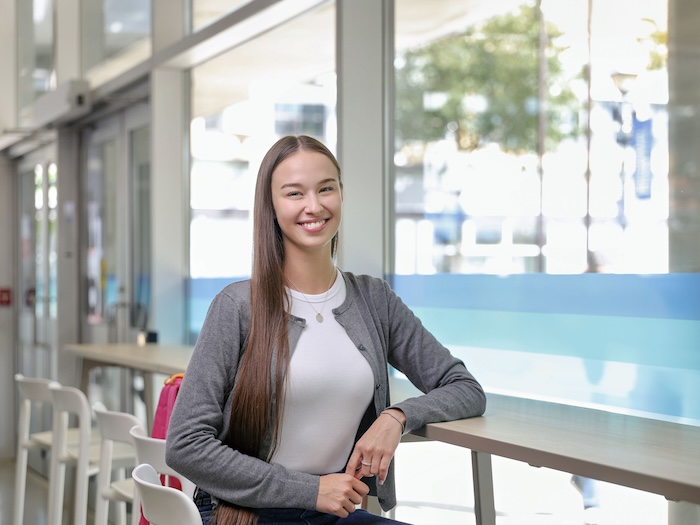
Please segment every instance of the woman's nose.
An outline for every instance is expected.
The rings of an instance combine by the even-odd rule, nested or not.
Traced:
[[[306,207],[308,212],[314,214],[319,213],[323,208],[319,198],[316,194],[312,194],[307,197],[306,203]]]

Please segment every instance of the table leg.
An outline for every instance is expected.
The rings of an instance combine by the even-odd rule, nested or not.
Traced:
[[[81,358],[80,387],[87,397],[89,392],[90,378],[90,373],[92,369],[100,365],[100,363],[87,358]]]
[[[146,423],[149,436],[152,430],[155,412],[154,401],[154,389],[153,385],[154,381],[154,374],[149,372],[144,372],[144,399],[146,410]]]
[[[491,458],[490,454],[472,451],[471,455],[475,508],[476,525],[495,525],[496,519],[493,485],[493,480]]]
[[[668,506],[668,525],[700,525],[700,505],[697,505],[685,502],[673,502],[669,501]]]

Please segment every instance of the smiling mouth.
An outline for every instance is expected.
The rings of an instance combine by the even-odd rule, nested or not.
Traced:
[[[311,230],[319,228],[325,224],[326,223],[326,219],[321,219],[321,220],[310,222],[298,223],[305,229]]]

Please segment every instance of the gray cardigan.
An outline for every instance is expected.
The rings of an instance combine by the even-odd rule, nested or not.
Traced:
[[[217,498],[254,508],[278,507],[315,508],[320,476],[294,471],[241,453],[225,445],[233,388],[239,361],[249,326],[250,281],[241,281],[226,286],[214,299],[209,309],[184,378],[171,418],[167,436],[166,459],[168,465]],[[424,394],[392,405],[403,411],[407,418],[405,431],[409,432],[431,422],[445,421],[481,415],[485,409],[486,399],[482,388],[461,361],[457,359],[427,331],[419,320],[382,279],[343,272],[347,290],[346,301],[332,312],[336,319],[371,366],[375,380],[374,400],[358,430],[357,439],[364,433],[380,412],[389,406],[388,363],[403,373]],[[374,479],[364,479],[378,497],[381,506],[385,511],[396,506],[393,461],[384,485],[375,486]],[[291,317],[289,327],[290,348],[292,353],[306,324],[304,319]],[[269,436],[259,456],[267,457],[271,441]]]

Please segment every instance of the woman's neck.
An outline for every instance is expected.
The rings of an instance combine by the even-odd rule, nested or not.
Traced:
[[[284,272],[287,281],[287,285],[303,293],[310,294],[320,294],[326,292],[332,285],[335,278],[336,270],[332,259],[326,259],[322,261],[301,261],[291,264],[286,262]]]

